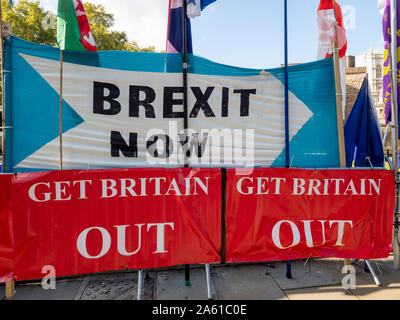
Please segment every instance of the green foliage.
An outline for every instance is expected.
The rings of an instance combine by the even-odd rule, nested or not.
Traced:
[[[46,45],[56,46],[56,30],[55,26],[56,18],[53,13],[44,10],[40,5],[39,1],[25,0],[20,0],[11,7],[9,0],[1,0],[3,16],[3,20],[12,23],[12,34],[20,38],[33,42]],[[85,2],[84,5],[96,44],[99,51],[108,50],[140,51],[153,52],[156,50],[153,46],[143,48],[139,47],[136,41],[129,41],[126,32],[116,31],[109,30],[114,26],[115,22],[114,15],[105,11],[104,6]]]
[[[2,0],[1,3],[3,16],[3,20],[12,23],[12,33],[16,36],[29,41],[41,44],[53,46],[56,45],[56,30],[53,28],[47,28],[42,25],[44,21],[49,20],[50,16],[50,12],[44,10],[40,5],[39,1],[20,0],[11,7],[9,0]]]

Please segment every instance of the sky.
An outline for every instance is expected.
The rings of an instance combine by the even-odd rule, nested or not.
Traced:
[[[202,16],[191,20],[192,26],[193,48],[195,54],[217,62],[236,66],[252,68],[270,68],[277,67],[284,62],[284,47],[283,0],[218,0],[203,11]],[[89,0],[93,3],[103,4],[107,11],[114,14],[116,23],[113,29],[127,32],[129,40],[136,40],[140,46],[154,45],[157,50],[165,50],[168,9],[168,0]],[[340,0],[347,31],[348,43],[348,55],[359,55],[371,48],[379,49],[383,48],[382,30],[382,18],[377,8],[377,0]],[[318,43],[316,17],[319,0],[288,0],[288,9],[289,63],[301,63],[315,60]],[[40,0],[42,6],[49,10],[56,11],[57,0]]]

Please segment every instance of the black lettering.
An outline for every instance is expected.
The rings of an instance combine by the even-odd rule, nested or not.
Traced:
[[[194,153],[197,157],[198,158],[202,158],[206,149],[207,144],[209,136],[209,135],[210,134],[206,133],[201,134],[201,142],[199,138],[199,133],[193,133],[191,138],[189,139],[188,135],[183,134],[179,134],[180,142],[182,146],[183,151],[186,156],[186,158],[190,158]]]
[[[222,90],[222,117],[228,117],[228,113],[229,97],[229,88],[223,87]]]
[[[241,117],[245,117],[249,116],[249,98],[251,94],[256,94],[256,89],[239,90],[238,88],[238,90],[234,90],[234,93],[237,94],[241,94],[241,98],[240,115]]]
[[[205,93],[203,94],[200,87],[192,87],[191,89],[197,100],[191,112],[190,113],[190,118],[196,118],[199,112],[201,108],[202,109],[206,117],[215,117],[215,115],[212,110],[209,104],[208,105],[208,101],[214,89],[214,87],[209,87],[207,88]]]
[[[150,104],[155,101],[156,96],[155,92],[152,88],[144,86],[130,86],[129,91],[129,117],[139,117],[139,106],[143,106],[145,110],[145,118],[155,118],[155,114],[153,106]],[[144,92],[145,96],[144,100],[140,100],[140,92]]]
[[[112,131],[110,140],[111,144],[111,156],[114,157],[120,157],[120,152],[126,157],[131,158],[135,158],[138,156],[137,137],[137,133],[129,133],[129,145],[126,143],[120,132]]]
[[[95,114],[114,115],[118,114],[121,110],[121,106],[119,102],[114,99],[119,98],[120,92],[119,88],[115,84],[99,82],[94,82],[93,97],[93,111]],[[105,109],[105,102],[109,102],[109,109]],[[110,95],[106,96],[105,94],[105,89],[108,89]]]
[[[183,107],[183,99],[173,99],[174,93],[183,93],[184,91],[183,87],[165,87],[164,90],[164,104],[163,117],[166,118],[184,118],[184,112],[174,112],[173,110],[173,106],[176,105],[182,105]]]
[[[151,137],[150,137],[146,145],[148,153],[153,157],[156,158],[160,158],[164,159],[169,158],[173,151],[173,143],[171,139],[168,135],[155,135]],[[157,142],[158,140],[162,141],[164,146],[164,149],[162,153],[159,153],[157,147]]]

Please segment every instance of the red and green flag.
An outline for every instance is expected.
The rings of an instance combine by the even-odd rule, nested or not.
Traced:
[[[58,45],[61,50],[88,51],[97,51],[96,44],[81,0],[58,0],[57,31],[57,41]]]

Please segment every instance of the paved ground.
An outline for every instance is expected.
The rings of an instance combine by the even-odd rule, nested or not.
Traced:
[[[261,263],[255,264],[215,265],[211,266],[212,291],[214,300],[348,300],[400,300],[400,272],[393,269],[392,258],[371,262],[382,283],[380,287],[376,285],[370,273],[364,271],[364,261],[358,261],[354,265],[356,272],[356,289],[344,290],[341,285],[344,274],[342,274],[343,260],[335,259],[318,259],[293,261],[292,267],[293,279],[287,279],[285,275],[285,262]],[[137,272],[121,272],[111,274],[95,275],[86,277],[69,279],[59,279],[56,283],[56,290],[44,290],[39,283],[17,283],[16,288],[15,300],[135,300],[137,296]],[[191,287],[184,286],[184,270],[177,268],[167,270],[149,271],[145,277],[143,296],[143,300],[207,300],[206,276],[204,266],[192,266],[191,275]],[[0,299],[4,298],[4,284],[0,289]]]

